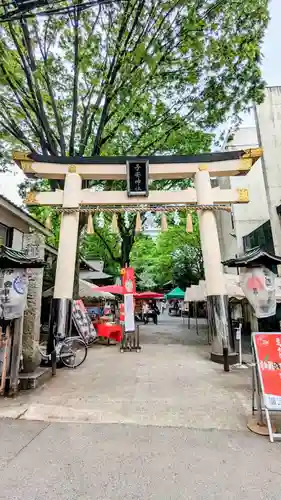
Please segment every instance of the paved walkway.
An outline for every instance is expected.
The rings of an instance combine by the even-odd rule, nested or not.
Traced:
[[[226,500],[280,500],[280,443],[270,444],[267,438],[258,437],[246,430],[246,418],[250,411],[250,369],[225,374],[221,367],[209,361],[209,348],[206,344],[206,330],[200,325],[200,336],[196,336],[195,327],[190,331],[178,320],[166,318],[160,320],[158,327],[150,326],[142,327],[141,333],[143,349],[141,353],[119,353],[117,347],[94,347],[83,366],[74,371],[65,369],[59,370],[56,378],[39,390],[22,395],[14,401],[0,400],[0,416],[8,416],[16,418],[0,419],[1,449],[0,458],[0,500],[44,500],[48,497],[54,500]]]
[[[89,350],[87,359],[83,365],[76,370],[58,370],[57,376],[37,391],[22,395],[14,401],[0,402],[0,416],[10,416],[15,418],[50,421],[105,423],[127,423],[145,425],[184,427],[199,429],[212,429],[243,430],[246,426],[246,419],[250,412],[250,370],[237,371],[229,374],[224,373],[221,365],[217,365],[209,361],[210,348],[207,344],[207,334],[206,325],[200,325],[200,336],[196,335],[195,324],[190,331],[181,319],[166,317],[160,319],[158,326],[151,325],[141,326],[141,336],[142,352],[120,353],[117,346],[95,346]]]

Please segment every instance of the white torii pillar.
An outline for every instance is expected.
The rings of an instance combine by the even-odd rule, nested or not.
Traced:
[[[54,296],[52,300],[50,323],[50,334],[49,338],[48,351],[52,352],[52,344],[54,336],[58,335],[63,337],[69,335],[71,327],[71,319],[73,291],[76,263],[77,244],[79,223],[79,207],[81,195],[82,178],[76,173],[68,173],[65,177],[65,182],[63,194],[63,208],[73,208],[77,211],[62,213],[56,273],[55,279]]]
[[[228,299],[221,260],[221,256],[217,226],[214,210],[202,210],[198,212],[199,218],[200,236],[206,283],[206,289],[209,327],[212,334],[212,339],[211,360],[223,363],[223,348],[228,348],[229,358],[229,363],[233,364],[237,362],[237,354],[233,352],[230,340],[230,333],[231,329],[228,311]],[[200,165],[199,169],[195,175],[195,185],[198,205],[214,205],[210,175],[208,171],[208,165]]]

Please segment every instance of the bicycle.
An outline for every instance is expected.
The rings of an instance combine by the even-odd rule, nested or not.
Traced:
[[[62,362],[66,367],[71,368],[76,368],[82,364],[85,360],[87,356],[87,346],[83,340],[79,337],[64,337],[56,336],[54,339],[54,350],[56,354],[56,362]],[[51,361],[52,358],[52,354],[47,354],[47,342],[43,342],[38,346],[42,359],[46,360]]]

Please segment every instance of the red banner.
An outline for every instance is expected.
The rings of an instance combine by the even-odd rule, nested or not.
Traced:
[[[281,333],[253,333],[253,339],[256,357],[264,399],[265,406],[269,409],[281,410]]]
[[[132,267],[126,267],[128,268],[124,268],[121,270],[121,274],[122,284],[125,290],[125,294],[131,294],[136,292],[136,286],[134,270]]]

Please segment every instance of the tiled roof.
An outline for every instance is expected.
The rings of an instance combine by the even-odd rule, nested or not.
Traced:
[[[0,249],[0,269],[15,268],[37,268],[44,267],[44,263],[42,260],[34,259],[30,259],[24,251],[18,251],[5,246],[1,246]]]
[[[255,248],[247,252],[243,255],[239,257],[222,262],[223,265],[230,267],[247,267],[255,265],[277,265],[281,263],[281,257],[277,256],[266,251],[259,247],[255,247]]]

